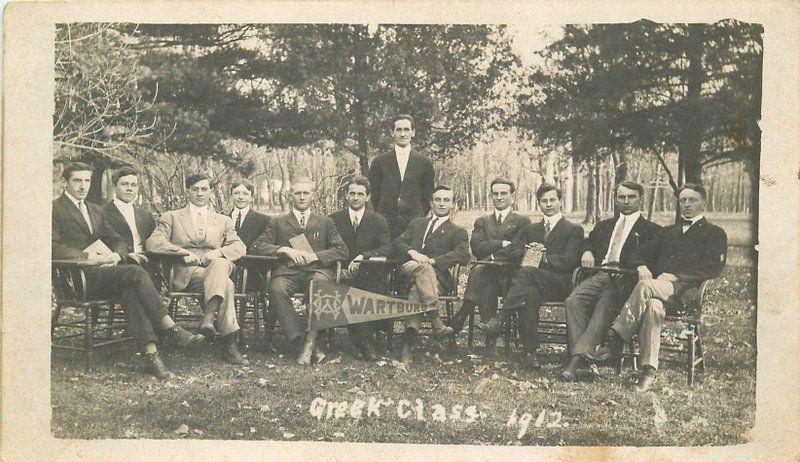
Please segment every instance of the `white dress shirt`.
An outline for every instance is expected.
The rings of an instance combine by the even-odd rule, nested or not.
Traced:
[[[543,218],[543,222],[545,221],[549,222],[549,229],[551,233],[552,231],[556,225],[562,218],[562,213],[558,213],[550,217],[544,216]]]
[[[609,247],[603,260],[602,264],[613,262],[619,262],[620,258],[621,250],[637,220],[638,220],[641,215],[640,211],[637,211],[629,215],[620,215],[615,224],[609,243]],[[613,242],[615,242],[616,233],[622,232],[620,239],[620,244],[616,250],[615,255],[611,255]],[[620,228],[620,220],[624,220],[624,226]]]
[[[434,233],[439,227],[445,223],[450,219],[449,215],[442,217],[438,217],[434,215],[431,218],[431,222],[435,219],[437,220],[435,224],[431,227],[429,222],[429,228],[426,234],[428,236]]]
[[[688,220],[692,222],[691,225],[695,224],[700,220],[704,218],[703,214],[702,213]],[[688,230],[690,226],[684,225],[683,224],[682,229],[684,233]]]
[[[206,226],[208,214],[208,207],[198,207],[191,203],[189,205],[190,211],[195,229],[199,237],[204,237],[206,233]]]
[[[308,220],[310,215],[311,214],[310,209],[306,209],[303,213],[293,208],[292,211],[298,223],[298,224],[303,223],[307,228],[308,224]],[[300,220],[304,217],[305,217],[305,221]]]
[[[79,211],[84,218],[91,232],[93,232],[93,225],[91,221],[90,215],[88,213],[88,207],[85,202],[85,200],[79,200],[70,194],[65,190],[65,196],[70,199],[70,200],[75,206]],[[80,208],[82,203],[85,209]]]
[[[362,223],[363,216],[365,211],[365,207],[362,207],[360,210],[356,211],[348,207],[351,224],[352,225],[356,220],[357,218],[359,225]]]
[[[234,208],[231,214],[231,219],[232,217],[234,224],[236,221],[237,217],[240,217],[240,227],[242,223],[243,224],[247,214],[249,213],[249,206],[241,209],[234,207]]]
[[[116,198],[112,201],[124,218],[131,232],[133,240],[133,251],[137,253],[142,253],[143,248],[139,233],[136,225],[134,209],[132,203],[126,203]]]
[[[499,210],[495,209],[495,219],[501,223],[505,222],[511,210],[511,207],[507,207],[507,208],[503,210]]]
[[[407,165],[410,155],[411,148],[410,145],[403,147],[396,145],[394,146],[395,150],[396,158],[398,164],[401,180],[402,181],[404,177]]]

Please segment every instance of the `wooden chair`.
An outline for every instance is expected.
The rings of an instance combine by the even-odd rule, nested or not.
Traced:
[[[684,361],[688,385],[693,385],[697,372],[704,372],[704,361],[702,347],[702,316],[703,306],[707,301],[707,291],[710,280],[705,280],[697,287],[692,288],[686,291],[681,298],[680,303],[664,303],[666,312],[665,323],[674,323],[684,328],[674,339],[664,335],[668,332],[662,328],[661,339],[661,350],[686,355]],[[633,368],[638,370],[638,350],[628,345],[628,358]],[[617,372],[621,372],[622,360],[617,366]],[[663,362],[672,362],[671,358],[662,358]],[[670,340],[677,340],[678,346],[674,345]]]
[[[51,319],[51,332],[52,348],[84,352],[87,368],[91,370],[94,350],[103,347],[130,340],[128,336],[114,336],[115,332],[121,332],[127,327],[123,311],[114,300],[91,298],[87,296],[87,280],[84,268],[93,265],[85,260],[52,260],[52,285],[55,304]],[[81,316],[75,320],[61,320],[63,307],[74,307]],[[83,336],[83,346],[78,346],[66,340]],[[117,318],[124,322],[114,322]],[[56,331],[67,331],[61,334]]]

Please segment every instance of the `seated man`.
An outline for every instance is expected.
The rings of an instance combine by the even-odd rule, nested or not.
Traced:
[[[347,186],[347,207],[330,215],[349,250],[349,258],[344,263],[348,265],[341,275],[341,282],[348,284],[360,289],[378,293],[387,293],[385,268],[375,264],[358,264],[363,260],[372,257],[388,257],[393,249],[387,220],[380,215],[366,210],[365,204],[370,198],[370,183],[365,176],[355,176]],[[351,339],[358,353],[368,360],[376,359],[372,335],[375,322],[350,325],[349,330]]]
[[[287,214],[270,219],[264,233],[256,239],[252,249],[253,255],[264,255],[277,254],[285,257],[274,266],[269,286],[269,309],[274,312],[285,331],[292,352],[299,351],[306,330],[293,306],[291,298],[296,292],[307,289],[311,280],[335,281],[335,262],[345,260],[348,256],[348,249],[331,218],[314,213],[311,209],[315,188],[313,181],[307,177],[301,176],[292,179],[290,190],[291,211]],[[305,351],[298,358],[298,362],[305,365],[311,363],[310,352]],[[290,240],[303,235],[305,242],[293,246]],[[301,249],[305,245],[309,245],[311,249]]]
[[[585,367],[587,357],[595,352],[603,337],[608,331],[621,305],[623,295],[619,293],[618,282],[621,278],[605,272],[599,272],[578,285],[566,300],[565,304],[570,359],[562,372],[562,378],[568,381],[576,380],[578,369]],[[633,252],[653,238],[662,227],[645,219],[639,211],[642,201],[644,188],[637,183],[623,182],[616,186],[616,209],[620,215],[597,223],[584,242],[581,266],[595,266],[597,262],[606,267],[632,269],[630,265]]]
[[[451,279],[450,268],[455,264],[467,264],[470,258],[467,231],[454,224],[449,217],[454,206],[454,195],[451,188],[444,186],[436,186],[431,201],[432,218],[414,218],[403,233],[393,241],[395,252],[399,258],[407,260],[400,269],[402,278],[409,281],[411,287],[408,300],[424,306],[437,305],[439,293],[450,293],[458,282]],[[438,309],[422,314],[405,317],[405,329],[401,361],[409,365],[413,359],[413,346],[417,341],[419,327],[425,315],[431,320],[435,337],[442,339],[453,332],[452,328],[444,325],[440,318]]]
[[[175,324],[167,312],[162,301],[147,272],[137,265],[117,265],[120,261],[128,256],[129,250],[124,241],[109,225],[99,206],[84,201],[91,185],[92,167],[82,163],[71,163],[65,167],[62,176],[66,183],[64,193],[53,202],[52,217],[52,257],[58,259],[90,259],[98,262],[99,266],[86,268],[88,296],[92,298],[110,298],[121,303],[128,320],[128,331],[141,350],[147,362],[147,371],[162,380],[173,376],[159,356],[157,348],[158,339],[156,329],[164,332],[180,346],[185,347],[200,341],[202,336],[190,334]],[[105,254],[89,254],[85,249],[99,240],[115,253]]]
[[[666,313],[664,303],[676,305],[687,290],[698,286],[705,280],[718,277],[725,265],[727,249],[727,236],[723,229],[707,221],[703,215],[706,205],[706,190],[701,185],[686,183],[679,191],[679,205],[682,219],[679,223],[665,228],[653,239],[634,253],[631,263],[639,272],[639,281],[623,306],[620,314],[612,326],[612,341],[609,346],[612,358],[619,358],[624,343],[629,343],[634,335],[638,332],[642,370],[636,386],[636,391],[645,392],[652,388],[655,381],[660,349],[660,334]],[[648,262],[653,262],[653,273],[647,266]]]
[[[518,232],[531,222],[528,218],[517,214],[511,209],[514,202],[515,185],[512,181],[502,178],[495,178],[490,186],[494,210],[491,214],[476,218],[470,240],[470,245],[474,256],[479,260],[491,260],[510,264],[510,268],[503,268],[487,265],[477,265],[470,271],[461,309],[457,312],[451,325],[456,334],[460,332],[466,319],[477,305],[480,311],[481,320],[485,321],[495,316],[497,308],[497,298],[502,295],[504,283],[514,272],[516,261],[504,252]],[[492,351],[496,341],[496,337],[487,337],[487,352]]]
[[[581,226],[568,221],[561,215],[561,193],[554,185],[543,183],[537,190],[536,195],[539,206],[544,216],[543,220],[528,225],[518,233],[507,250],[510,256],[520,259],[524,256],[526,246],[532,243],[544,244],[545,250],[538,267],[522,267],[512,279],[501,314],[503,320],[507,320],[515,309],[519,311],[519,333],[524,348],[522,364],[532,368],[539,368],[535,354],[538,344],[539,307],[541,302],[562,301],[569,295],[572,271],[578,266],[580,259],[580,247],[584,237],[584,232]],[[498,335],[501,322],[495,317],[487,323],[478,325],[487,335]]]
[[[245,179],[243,180],[237,180],[232,183],[230,190],[234,207],[230,215],[234,223],[234,227],[237,233],[247,248],[247,254],[251,253],[255,240],[264,232],[269,221],[269,217],[250,208],[253,201],[254,188],[252,183]],[[261,290],[265,289],[265,278],[257,271],[249,271],[248,276],[248,285],[247,290]]]
[[[234,268],[233,262],[245,254],[246,248],[234,230],[233,221],[227,216],[219,214],[208,208],[209,198],[211,194],[210,181],[205,174],[195,174],[188,177],[185,184],[189,203],[186,207],[164,213],[161,217],[156,228],[146,243],[148,250],[182,250],[190,253],[175,265],[171,283],[174,290],[202,291],[204,295],[203,314],[199,331],[209,340],[214,339],[218,331],[220,336],[219,345],[224,360],[234,365],[249,365],[249,361],[242,356],[238,349],[236,333],[239,329],[235,306],[235,287],[230,275]]]

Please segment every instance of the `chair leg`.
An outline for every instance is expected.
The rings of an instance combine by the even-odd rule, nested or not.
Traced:
[[[91,370],[92,368],[93,351],[94,341],[94,329],[93,322],[94,306],[86,305],[84,308],[84,340],[86,364],[87,370]]]
[[[107,323],[106,334],[109,338],[113,336],[113,327],[115,311],[116,307],[114,303],[110,303],[108,309]]]
[[[689,386],[693,385],[694,379],[695,364],[696,350],[696,338],[694,332],[690,331],[687,335],[687,381]]]
[[[254,298],[253,303],[253,312],[254,334],[254,345],[259,346],[260,344],[260,332],[261,328],[260,323],[260,313],[262,301],[261,294],[257,293]]]
[[[171,298],[169,303],[168,310],[171,317],[171,318],[177,322],[176,314],[177,312],[177,306],[178,302],[177,298]]]
[[[506,357],[509,357],[511,353],[512,331],[512,327],[511,325],[512,321],[511,316],[504,320],[501,316],[501,321],[504,325],[502,327],[503,332],[505,339],[504,349]]]
[[[701,326],[699,322],[695,326],[696,337],[695,340],[696,343],[697,369],[698,372],[705,372],[705,366],[703,354],[702,349],[702,343]]]
[[[468,355],[472,353],[473,340],[474,332],[474,328],[475,312],[473,308],[470,313],[468,317],[468,330],[467,349]]]
[[[55,311],[51,318],[51,337],[53,335],[58,324],[59,319],[62,306],[60,306],[62,305],[57,303],[55,309]]]

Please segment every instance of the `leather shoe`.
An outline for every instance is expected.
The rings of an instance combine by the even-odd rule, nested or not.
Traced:
[[[203,340],[205,336],[198,334],[192,334],[177,324],[167,330],[167,334],[169,339],[181,348],[185,348],[197,344]]]
[[[497,318],[493,318],[485,323],[482,322],[478,324],[478,328],[487,336],[495,336],[495,337],[499,334],[500,330],[500,323]]]
[[[638,380],[634,388],[636,392],[644,393],[652,389],[655,383],[656,379],[656,374],[655,369],[649,366],[645,366],[643,371]]]
[[[147,363],[145,368],[147,372],[162,380],[166,380],[174,377],[174,374],[168,370],[157,352],[155,353],[145,353],[144,357]]]
[[[238,349],[238,343],[236,334],[231,334],[224,337],[221,343],[222,358],[227,362],[236,365],[249,366],[250,362],[242,356]]]
[[[214,326],[210,324],[201,325],[199,329],[200,334],[208,341],[210,341],[214,339],[216,335],[216,330]]]
[[[454,333],[454,329],[448,326],[444,326],[434,331],[434,336],[435,336],[437,340],[442,340],[448,337],[449,335]]]
[[[566,381],[571,382],[577,381],[577,373],[579,369],[585,366],[585,361],[583,356],[575,354],[571,357],[568,363],[564,368],[561,373],[561,378]]]

